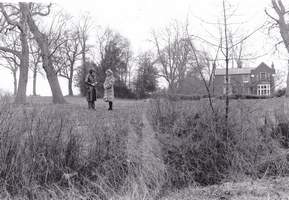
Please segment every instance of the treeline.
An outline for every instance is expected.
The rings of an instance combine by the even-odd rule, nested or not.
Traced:
[[[197,35],[192,24],[174,21],[162,28],[152,31],[152,35],[147,37],[153,46],[136,56],[132,50],[129,40],[113,29],[98,26],[88,14],[74,18],[57,6],[25,2],[13,4],[9,3],[0,3],[0,12],[1,16],[0,25],[0,51],[1,57],[0,64],[9,70],[13,76],[15,103],[21,104],[26,102],[27,85],[29,69],[32,73],[33,85],[33,95],[37,95],[37,78],[40,74],[45,75],[49,83],[54,103],[66,103],[58,80],[59,76],[67,80],[68,95],[74,95],[73,86],[79,87],[81,94],[85,96],[85,89],[83,85],[83,79],[89,68],[95,68],[97,72],[99,81],[98,90],[101,96],[103,90],[102,85],[104,78],[104,71],[110,67],[116,76],[116,96],[124,98],[144,98],[158,90],[160,85],[164,85],[170,93],[201,96],[208,95],[209,100],[214,93],[214,73],[217,67],[229,68],[242,67],[244,61],[253,60],[258,57],[249,46],[250,40],[258,31],[269,28],[264,24],[251,30],[235,30],[231,16],[235,16],[237,10],[224,1],[221,7],[221,21],[217,23],[210,23],[202,22],[206,28],[214,30],[210,35],[215,35],[215,37]],[[282,30],[288,25],[284,17],[287,8],[280,1],[272,0],[273,9],[266,11],[267,15],[279,25],[283,42],[287,44],[288,33]],[[226,78],[226,96],[229,96],[228,72]],[[268,11],[279,14],[279,19],[272,17]],[[229,101],[226,100],[228,110]],[[161,82],[166,84],[157,84]]]
[[[94,68],[97,72],[99,84],[98,87],[99,95],[102,95],[103,91],[102,83],[104,82],[106,69],[112,69],[116,78],[115,91],[116,96],[122,98],[143,98],[158,88],[157,83],[157,70],[153,63],[153,57],[151,53],[145,52],[138,55],[133,55],[131,49],[129,40],[114,30],[97,26],[88,13],[80,17],[73,17],[55,5],[48,5],[33,3],[21,3],[15,4],[5,3],[1,3],[0,6],[1,19],[0,28],[1,41],[0,42],[1,66],[9,70],[13,76],[13,83],[15,99],[15,103],[22,104],[26,102],[27,84],[29,80],[29,73],[32,73],[33,91],[33,95],[37,96],[37,79],[39,75],[46,76],[50,86],[54,103],[66,103],[57,77],[61,77],[67,80],[67,85],[68,95],[73,96],[75,86],[79,88],[82,95],[86,93],[83,83],[85,77],[89,69]]]
[[[1,3],[1,10],[2,19],[1,30],[0,52],[2,56],[1,65],[9,70],[13,74],[15,103],[21,104],[26,102],[28,75],[30,69],[32,73],[33,89],[33,95],[37,95],[37,79],[39,75],[46,76],[50,86],[54,103],[65,103],[61,87],[58,81],[58,76],[67,80],[68,95],[73,96],[75,86],[79,88],[81,96],[86,94],[83,82],[89,69],[94,68],[97,73],[99,97],[103,92],[102,84],[105,78],[105,70],[111,69],[116,77],[115,92],[116,97],[123,98],[147,98],[153,93],[159,90],[159,81],[168,85],[168,92],[182,94],[203,95],[209,92],[213,80],[204,78],[207,76],[206,68],[211,68],[213,62],[210,61],[210,56],[207,52],[197,50],[192,39],[183,25],[176,22],[153,34],[153,48],[136,55],[132,51],[129,40],[116,31],[109,28],[97,27],[92,18],[87,14],[77,18],[71,16],[56,6],[31,3],[21,3],[15,4]]]
[[[119,98],[143,98],[147,97],[149,93],[156,91],[158,87],[157,78],[157,70],[153,63],[153,59],[152,54],[146,52],[139,55],[140,56],[133,57],[130,47],[129,41],[118,33],[106,28],[104,35],[104,38],[100,39],[99,44],[102,46],[99,50],[100,59],[98,62],[92,61],[86,62],[79,67],[75,78],[76,86],[79,87],[81,95],[86,95],[86,88],[84,83],[84,79],[89,69],[95,69],[98,83],[97,88],[99,98],[103,95],[103,85],[105,78],[105,72],[108,68],[112,70],[116,79],[115,86],[115,96]],[[134,73],[132,67],[136,68]]]

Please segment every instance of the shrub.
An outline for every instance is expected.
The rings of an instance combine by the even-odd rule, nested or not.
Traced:
[[[117,80],[115,83],[114,87],[115,97],[120,98],[135,99],[136,97],[135,93],[130,89],[128,88],[126,84],[121,81]]]
[[[281,88],[283,89],[278,89],[274,94],[275,97],[280,97],[285,95],[286,93],[286,88]]]
[[[265,99],[272,98],[272,96],[263,96],[257,95],[237,94],[231,94],[233,95],[229,95],[229,99]],[[220,99],[224,99],[227,97],[224,95],[222,96],[217,97]]]

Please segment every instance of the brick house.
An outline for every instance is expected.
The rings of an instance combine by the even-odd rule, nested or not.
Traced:
[[[263,62],[255,68],[229,68],[229,94],[235,94],[267,96],[271,96],[274,91],[274,78],[275,72],[274,63],[270,67]],[[225,77],[226,71],[225,69],[216,69],[214,79],[214,94],[218,96],[224,95],[226,92],[226,81]]]

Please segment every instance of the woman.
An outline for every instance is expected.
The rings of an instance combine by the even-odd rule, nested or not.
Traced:
[[[113,73],[111,69],[109,69],[105,71],[106,75],[105,81],[103,85],[104,89],[104,101],[109,103],[109,107],[108,110],[112,110],[114,97],[114,85],[113,87],[115,79],[113,75]]]
[[[96,73],[94,69],[90,69],[88,74],[87,75],[85,79],[85,83],[87,88],[87,95],[88,109],[92,109],[95,110],[96,93],[96,88],[95,88],[97,83],[96,78]]]

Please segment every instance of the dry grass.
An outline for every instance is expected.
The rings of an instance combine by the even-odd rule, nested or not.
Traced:
[[[213,118],[205,100],[199,101],[163,102],[157,106],[144,101],[116,100],[114,104],[114,112],[107,112],[107,104],[100,99],[96,103],[96,111],[87,111],[85,98],[75,97],[65,97],[69,104],[63,105],[52,105],[50,97],[28,97],[28,105],[16,107],[10,103],[11,98],[2,98],[0,105],[0,172],[1,183],[0,199],[77,199],[142,200],[153,200],[165,194],[170,194],[164,199],[255,199],[278,199],[277,191],[283,198],[288,193],[286,179],[268,180],[263,178],[269,176],[284,175],[288,172],[287,152],[280,146],[278,130],[273,138],[271,133],[277,130],[275,125],[280,122],[289,123],[286,112],[289,108],[286,99],[244,100],[231,102],[230,125],[230,130],[232,134],[230,150],[225,152],[221,147],[223,143],[222,136],[223,128],[222,102],[217,100],[214,104],[219,105],[217,118]],[[196,179],[198,173],[201,178],[205,177],[208,184],[215,183],[220,183],[220,185],[205,187],[193,187],[191,186],[203,184]],[[255,182],[245,181],[250,177],[264,179]],[[189,186],[189,188],[172,193],[170,191]],[[241,183],[223,183],[229,181],[244,181]],[[212,165],[217,165],[216,171],[210,169]],[[190,167],[195,167],[199,172],[192,171]],[[192,151],[197,154],[193,156],[189,155]],[[218,163],[218,161],[228,161],[228,163]]]
[[[160,99],[152,102],[149,113],[150,119],[155,129],[158,133],[158,138],[162,146],[162,153],[163,159],[167,168],[166,187],[172,190],[184,188],[193,185],[205,185],[218,184],[229,181],[241,181],[245,178],[251,177],[255,179],[274,176],[287,176],[289,172],[288,152],[286,146],[288,143],[288,130],[279,130],[280,123],[286,128],[289,121],[284,108],[287,104],[276,99],[257,101],[232,101],[230,111],[228,137],[226,137],[224,106],[221,100],[214,102],[215,106],[215,113],[212,113],[206,101],[188,101],[174,102],[164,99]]]
[[[250,180],[251,181],[245,181],[238,183],[232,183],[230,182],[219,185],[204,187],[193,187],[183,190],[172,193],[166,197],[165,197],[160,200],[289,200],[289,182],[288,178],[277,178],[275,179],[263,179],[254,181]]]
[[[30,97],[28,105],[15,107],[11,99],[6,97],[1,99],[0,116],[1,129],[0,134],[1,141],[0,154],[0,171],[2,199],[113,199],[153,199],[161,187],[161,180],[163,176],[164,166],[156,156],[159,152],[151,146],[157,142],[153,132],[143,113],[146,104],[142,101],[132,101],[116,100],[113,112],[108,112],[106,104],[99,100],[96,104],[96,111],[87,110],[85,98],[71,97],[67,98],[68,105],[51,105],[50,98]]]

